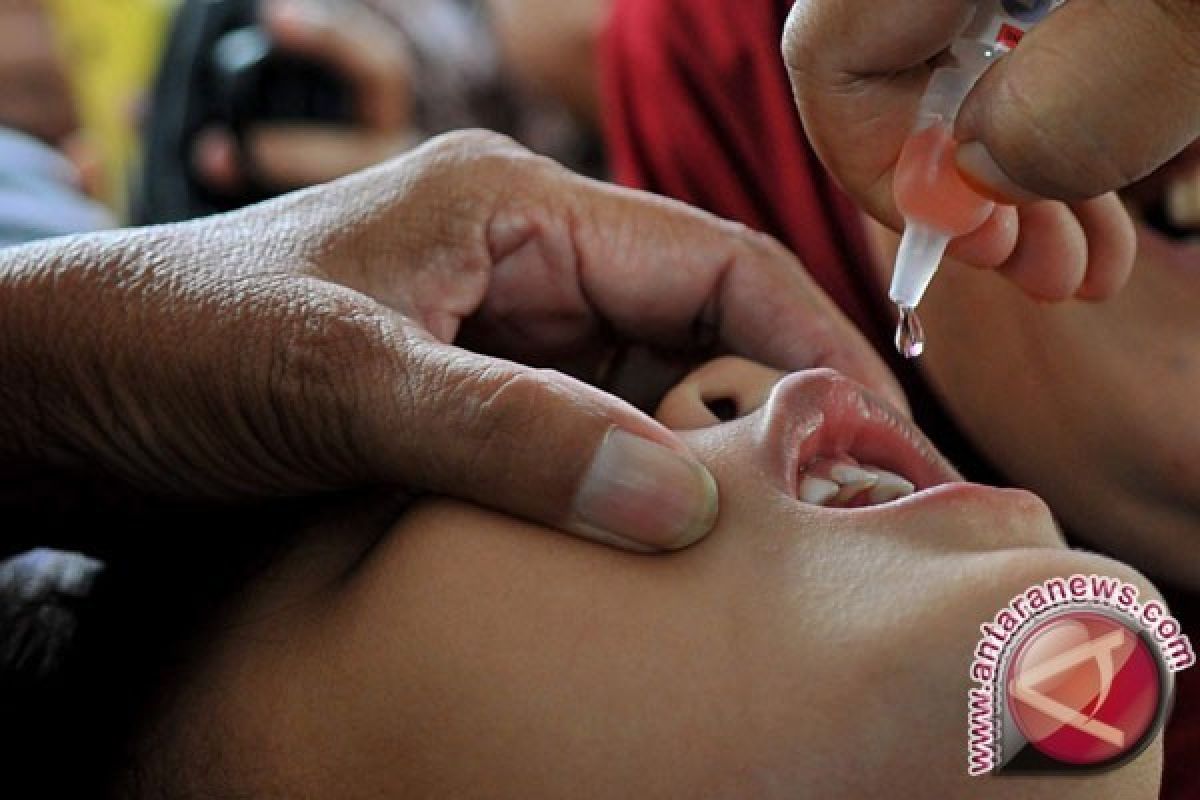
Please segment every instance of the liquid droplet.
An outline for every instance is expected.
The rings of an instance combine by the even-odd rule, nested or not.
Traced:
[[[917,358],[923,353],[925,346],[925,333],[915,309],[903,306],[899,306],[900,318],[896,333],[895,344],[898,352],[906,358],[911,359]]]

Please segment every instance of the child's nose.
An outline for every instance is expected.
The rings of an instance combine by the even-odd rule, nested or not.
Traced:
[[[764,404],[773,386],[782,378],[784,373],[741,358],[729,356],[711,361],[690,373],[669,392],[658,407],[657,418],[669,427],[679,430],[688,430],[712,426],[750,413]]]

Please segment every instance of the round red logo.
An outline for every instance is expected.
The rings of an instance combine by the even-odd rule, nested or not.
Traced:
[[[1124,622],[1102,613],[1082,610],[1065,612],[1037,625],[1024,635],[1007,666],[1004,685],[1008,710],[1014,723],[1033,748],[1059,763],[1080,766],[1097,766],[1139,751],[1154,733],[1166,690],[1160,667],[1150,644]]]

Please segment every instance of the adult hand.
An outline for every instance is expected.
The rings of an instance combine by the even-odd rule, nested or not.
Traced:
[[[304,187],[331,180],[387,160],[411,146],[412,81],[415,68],[403,36],[393,23],[361,0],[260,0],[262,23],[278,47],[331,68],[353,87],[357,126],[335,126],[312,123],[264,124],[248,132],[244,143],[258,180],[280,189]],[[237,143],[230,131],[212,127],[197,135],[193,158],[197,170],[213,187],[235,192],[245,180]]]
[[[972,264],[1001,269],[1028,292],[1043,299],[1103,299],[1118,290],[1129,276],[1135,247],[1132,223],[1112,191],[1125,186],[1164,163],[1200,135],[1200,3],[1196,0],[1121,0],[1107,3],[1068,2],[1025,37],[1018,48],[990,69],[968,98],[957,120],[960,171],[1017,208],[1001,207],[980,231],[957,242],[951,252]],[[903,0],[883,4],[867,0],[799,0],[792,9],[783,46],[805,128],[823,161],[850,194],[874,217],[898,230],[903,224],[892,199],[892,172],[929,76],[931,60],[949,46],[973,9],[961,0]]]
[[[472,132],[441,137],[397,162],[232,214],[177,225],[61,240],[0,252],[0,385],[6,411],[0,421],[0,474],[11,477],[52,468],[59,474],[111,479],[144,494],[167,498],[237,500],[379,484],[458,496],[596,539],[655,548],[683,547],[707,532],[715,517],[717,488],[675,435],[629,405],[564,374],[485,356],[451,344],[461,336],[541,365],[601,363],[612,348],[634,340],[682,350],[700,340],[781,368],[831,365],[903,403],[887,369],[788,253],[773,240],[671,201],[588,181],[493,134]]]

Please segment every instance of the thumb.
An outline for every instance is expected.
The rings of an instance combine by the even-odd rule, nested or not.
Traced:
[[[1031,32],[1014,51],[991,68],[968,98],[957,123],[960,168],[969,176],[1004,198],[1020,201],[1035,196],[1075,201],[1124,187],[1166,162],[1200,135],[1200,3],[1195,0],[1116,0],[1106,3],[1067,3]]]
[[[396,422],[395,431],[374,431],[366,441],[400,443],[382,467],[390,474],[401,474],[409,485],[468,500],[550,525],[589,539],[638,550],[672,550],[690,545],[708,533],[717,515],[717,489],[714,479],[672,432],[619,399],[559,373],[535,369],[430,342],[425,353],[410,352],[401,378],[406,392],[384,391],[380,398],[404,396],[409,402],[401,415],[365,415]]]

